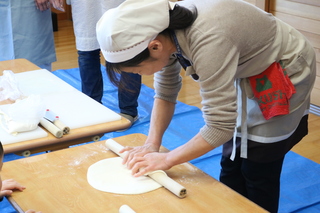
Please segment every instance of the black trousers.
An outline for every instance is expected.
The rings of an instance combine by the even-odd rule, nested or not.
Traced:
[[[230,157],[232,149],[232,139],[223,145],[223,153],[221,161],[221,168],[220,181],[265,209],[273,213],[278,211],[280,188],[280,177],[284,158],[287,152],[305,136],[308,134],[308,115],[304,115],[293,134],[287,139],[274,143],[268,143],[264,144],[249,140],[248,141],[248,159],[240,158],[240,144],[241,138],[237,138],[236,142],[237,146],[236,156],[234,161],[230,160]]]
[[[270,212],[275,213],[278,211],[279,200],[280,190],[280,178],[284,157],[275,161],[271,162],[264,163],[251,161],[240,157],[238,152],[234,161],[230,160],[230,158],[222,156],[221,162],[221,166],[220,181],[242,195],[255,203]]]

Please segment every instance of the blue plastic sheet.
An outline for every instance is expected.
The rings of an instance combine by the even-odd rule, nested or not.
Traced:
[[[285,158],[281,180],[281,189],[279,213],[299,212],[300,213],[313,213],[320,212],[320,165],[295,153],[290,151]],[[204,124],[202,113],[197,107],[191,106],[178,102],[176,106],[176,110],[172,121],[163,138],[163,146],[170,150],[172,150],[190,140],[199,130]],[[104,140],[134,133],[142,133],[147,135],[150,123],[150,118],[153,102],[154,90],[142,84],[141,92],[138,100],[139,104],[138,110],[139,114],[139,118],[130,129],[122,132],[116,132],[106,133],[100,140]],[[209,175],[218,180],[220,171],[221,146],[198,158],[190,162]],[[117,95],[117,89],[109,81],[105,73],[105,69],[102,65],[102,70],[104,82],[104,89],[103,104],[114,111],[119,113]],[[53,73],[79,90],[80,90],[80,77],[78,68],[64,70],[58,70]],[[13,154],[5,155],[5,161],[22,158]],[[12,208],[7,202],[2,202],[0,209],[2,209],[3,204],[8,208]],[[8,210],[7,212],[10,213],[16,212]]]

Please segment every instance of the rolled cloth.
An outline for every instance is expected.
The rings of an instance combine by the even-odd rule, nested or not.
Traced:
[[[257,100],[258,104],[263,115],[266,120],[278,115],[284,115],[289,113],[289,100],[296,91],[294,87],[285,70],[283,70],[279,62],[274,62],[263,72],[261,74],[249,77],[250,84],[254,94],[254,96]]]

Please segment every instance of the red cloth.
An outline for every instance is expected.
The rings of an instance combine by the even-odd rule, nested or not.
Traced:
[[[249,79],[254,95],[257,100],[262,113],[266,120],[278,115],[284,115],[289,113],[289,100],[296,91],[293,85],[286,72],[282,68],[279,62],[273,62],[265,71],[260,74],[255,76],[249,77]]]

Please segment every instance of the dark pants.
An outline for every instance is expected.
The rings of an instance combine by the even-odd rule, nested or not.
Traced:
[[[90,51],[78,51],[78,60],[81,80],[82,92],[97,101],[102,103],[103,89],[103,82],[102,75],[100,67],[100,49]],[[123,73],[121,76],[120,81],[128,81],[125,84],[129,90],[118,90],[118,95],[120,112],[131,115],[133,117],[137,115],[138,99],[140,93],[141,83],[141,76],[137,74],[129,73]]]
[[[238,152],[234,161],[231,160],[227,157],[222,156],[221,163],[221,168],[220,181],[234,190],[263,208],[272,213],[276,213],[278,210],[279,199],[280,189],[280,176],[282,168],[284,157],[275,161],[266,163],[260,163],[241,158],[239,156]]]
[[[103,94],[103,82],[102,75],[100,67],[100,50],[98,49],[99,50],[87,51],[78,51],[78,61],[80,73],[81,80],[81,84],[82,92],[100,103],[101,103],[102,98]]]
[[[125,89],[119,87],[118,92],[118,96],[120,112],[126,114],[130,115],[133,117],[137,116],[138,112],[137,113],[138,102],[137,100],[139,96],[141,87],[141,76],[137,74],[131,73],[122,72],[120,80],[120,85],[122,81],[126,83],[123,84],[126,85]]]

